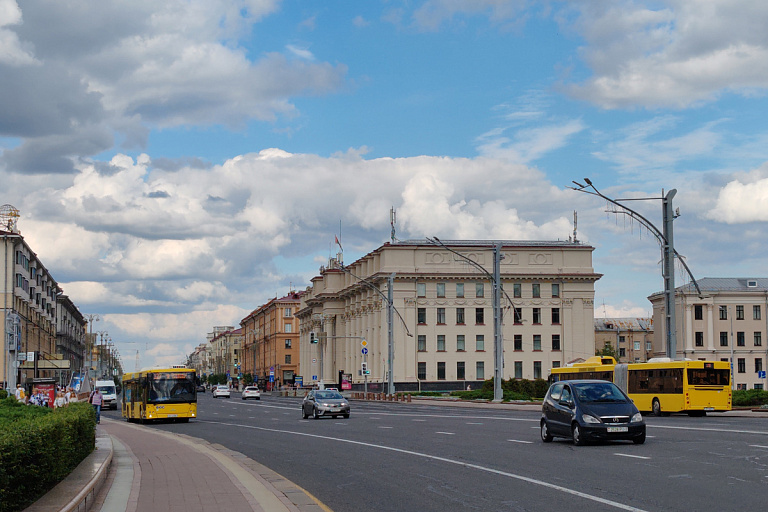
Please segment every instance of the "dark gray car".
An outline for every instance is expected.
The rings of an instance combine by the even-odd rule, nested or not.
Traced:
[[[338,391],[326,390],[311,390],[304,398],[302,404],[302,418],[307,419],[311,414],[316,420],[323,416],[328,416],[337,417],[343,415],[345,419],[350,417],[350,406],[348,400],[343,397]]]
[[[541,437],[544,442],[550,442],[555,437],[565,437],[573,439],[574,444],[581,445],[591,440],[630,440],[637,444],[645,443],[646,436],[646,425],[641,414],[630,398],[611,382],[598,380],[572,380],[553,383],[549,389],[542,406],[542,416],[540,424]]]

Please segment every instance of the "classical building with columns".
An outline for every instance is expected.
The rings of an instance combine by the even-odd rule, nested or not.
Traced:
[[[768,278],[705,278],[698,281],[701,297],[692,283],[676,288],[676,350],[678,357],[694,359],[732,361],[733,381],[737,389],[766,389],[768,382],[764,376],[768,358],[766,334],[768,330]],[[664,323],[664,297],[661,292],[648,297],[653,306],[654,330],[654,351],[660,355],[665,355],[666,329]]]
[[[352,389],[362,389],[366,378],[370,390],[381,390],[388,377],[389,360],[388,281],[392,277],[393,317],[393,377],[397,391],[464,389],[477,386],[494,375],[494,322],[492,274],[496,241],[443,241],[447,249],[420,239],[385,244],[345,267],[337,256],[323,267],[302,296],[297,315],[301,342],[300,369],[305,385],[315,384],[327,387],[339,385],[340,374],[351,375]],[[504,378],[546,378],[551,368],[594,355],[594,284],[601,276],[592,269],[592,246],[570,241],[501,241],[500,276],[504,292],[501,303],[503,311]],[[488,271],[483,272],[465,260],[469,259]],[[310,332],[316,336],[318,343],[310,343]],[[371,374],[361,373],[364,362]]]

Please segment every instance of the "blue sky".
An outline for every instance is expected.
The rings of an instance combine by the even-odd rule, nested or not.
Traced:
[[[586,177],[612,198],[655,197],[675,187],[681,215],[675,222],[675,245],[697,277],[763,277],[768,195],[768,136],[764,123],[768,82],[768,4],[758,0],[575,1],[449,0],[338,2],[188,0],[113,2],[0,1],[0,202],[19,208],[21,233],[83,313],[96,313],[129,364],[136,346],[144,346],[142,364],[179,362],[217,325],[236,325],[248,312],[290,288],[304,288],[327,258],[340,225],[346,260],[351,262],[389,239],[389,207],[397,208],[399,238],[565,240],[572,232],[573,211],[579,212],[579,239],[594,246],[594,268],[605,276],[596,284],[596,315],[645,317],[651,309],[646,297],[662,288],[659,245],[625,217],[606,214],[604,202],[566,187]],[[661,227],[660,201],[629,203]]]

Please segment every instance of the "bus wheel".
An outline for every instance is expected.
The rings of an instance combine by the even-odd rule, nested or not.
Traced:
[[[658,399],[654,397],[652,404],[652,412],[654,416],[661,416],[662,414],[660,403]]]

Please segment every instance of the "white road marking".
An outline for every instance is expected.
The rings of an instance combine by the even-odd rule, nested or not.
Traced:
[[[411,421],[418,422],[424,422],[427,420],[421,419],[414,419]]]
[[[483,425],[483,423],[479,422],[468,422],[465,424],[472,425]]]
[[[390,426],[380,426],[377,428],[384,429],[391,429],[394,427]]]
[[[748,445],[751,447],[757,448],[768,449],[768,446],[758,445]]]
[[[614,453],[614,455],[626,457],[642,459],[647,460],[649,460],[651,457],[635,455],[620,453]]]
[[[512,442],[524,444],[532,444],[532,441],[522,440],[510,439],[507,441]]]
[[[437,433],[435,434],[449,435],[453,435],[456,433],[450,432],[445,432],[439,431],[434,433]]]
[[[316,438],[368,447],[368,448],[385,450],[443,462],[498,475],[530,483],[589,500],[607,505],[615,508],[632,512],[645,512],[644,510],[628,505],[582,492],[572,489],[540,480],[461,461],[393,447],[378,445],[370,443],[314,434],[246,425],[207,421],[201,421],[205,423],[216,424],[239,428],[244,428],[263,431]]]

